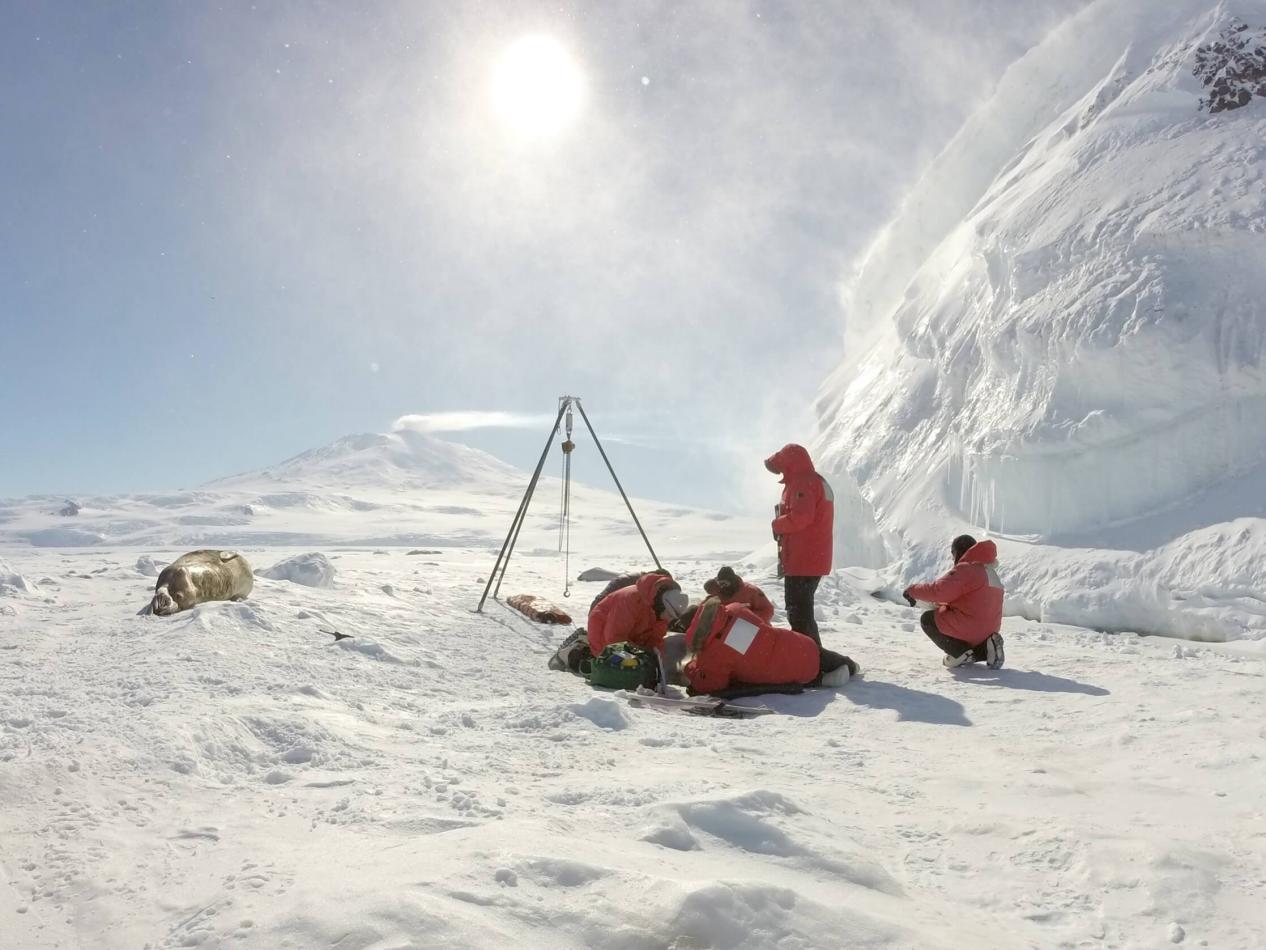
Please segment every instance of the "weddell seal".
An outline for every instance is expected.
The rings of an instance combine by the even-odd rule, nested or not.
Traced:
[[[199,550],[185,554],[162,570],[157,579],[154,595],[150,603],[140,613],[165,616],[189,609],[204,602],[229,600],[238,601],[246,598],[253,588],[253,575],[247,560],[236,552],[213,550]]]

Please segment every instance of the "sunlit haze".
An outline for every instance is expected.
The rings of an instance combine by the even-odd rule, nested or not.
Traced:
[[[583,104],[585,80],[565,49],[551,37],[531,34],[515,41],[502,54],[495,67],[492,90],[494,106],[499,117],[510,129],[523,136],[546,136],[556,133],[573,120]]]
[[[533,466],[549,426],[501,427],[495,420],[551,418],[562,393],[580,395],[631,494],[736,511],[765,511],[770,479],[759,461],[783,443],[813,438],[815,395],[841,357],[846,323],[866,318],[840,303],[861,255],[941,148],[991,92],[1004,70],[1080,0],[1035,5],[999,0],[866,0],[849,4],[675,3],[425,4],[380,0],[365,4],[157,5],[9,4],[0,38],[0,121],[6,145],[0,176],[0,402],[9,408],[0,447],[0,496],[182,488],[267,465],[355,432],[386,432],[400,416],[427,417],[427,431],[488,450],[521,468]],[[578,438],[577,475],[609,486],[605,469]]]

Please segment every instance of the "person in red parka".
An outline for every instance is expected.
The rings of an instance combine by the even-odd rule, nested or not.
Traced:
[[[1002,616],[1004,589],[997,573],[997,551],[995,543],[989,540],[978,542],[970,535],[959,535],[952,543],[953,569],[933,583],[913,585],[902,594],[912,607],[919,601],[936,604],[936,608],[922,613],[921,624],[924,632],[946,654],[942,663],[947,669],[982,660],[992,669],[1001,668],[1005,659],[1003,638],[999,632]]]
[[[649,573],[639,578],[635,584],[618,589],[603,597],[591,610],[588,618],[587,631],[590,650],[596,658],[608,644],[624,641],[649,649],[660,650],[670,622],[685,612],[689,605],[688,599],[675,580],[665,574]]]
[[[788,623],[793,630],[804,634],[820,644],[820,637],[814,614],[814,595],[822,577],[830,573],[832,568],[834,505],[833,493],[829,484],[816,470],[806,448],[797,444],[788,444],[765,461],[765,467],[771,472],[782,475],[783,493],[771,526],[779,548],[779,565],[784,581],[785,601]]]
[[[774,612],[774,606],[760,588],[743,580],[730,566],[720,568],[715,578],[705,582],[704,589],[709,596],[717,596],[723,604],[739,603],[751,609],[766,624],[772,620]]]
[[[774,627],[740,603],[722,604],[718,598],[709,598],[700,606],[686,635],[686,647],[690,654],[683,671],[690,693],[714,693],[740,686],[766,686],[801,685],[842,686],[858,673],[858,665],[848,657],[821,648],[809,637],[791,630]]]

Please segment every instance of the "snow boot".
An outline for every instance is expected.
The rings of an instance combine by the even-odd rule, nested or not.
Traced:
[[[566,638],[555,653],[549,658],[548,665],[550,669],[560,671],[567,671],[585,676],[587,663],[591,659],[586,630],[581,628],[576,630]]]
[[[974,662],[974,648],[969,648],[960,655],[956,657],[948,655],[944,656],[942,661],[943,665],[946,669],[954,669],[967,664]]]
[[[852,678],[859,676],[861,671],[859,665],[850,658],[845,657],[843,663],[833,671],[821,674],[819,682],[822,686],[834,688],[845,686]]]
[[[989,669],[999,669],[1004,665],[1005,657],[1003,636],[999,633],[995,633],[991,635],[986,644],[987,648],[987,655],[986,663]]]

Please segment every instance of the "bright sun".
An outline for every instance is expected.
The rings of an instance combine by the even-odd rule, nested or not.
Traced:
[[[497,63],[492,82],[493,103],[499,117],[514,132],[523,137],[545,137],[556,133],[570,123],[582,107],[585,94],[584,78],[567,51],[553,38],[543,35],[528,35],[516,40],[507,47]]]

